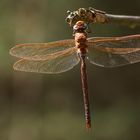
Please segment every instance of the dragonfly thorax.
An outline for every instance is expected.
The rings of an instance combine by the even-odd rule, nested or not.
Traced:
[[[81,52],[82,54],[82,52],[86,53],[86,48],[88,47],[87,44],[87,32],[86,31],[87,27],[87,23],[86,25],[84,21],[78,21],[74,26],[73,28],[74,32],[75,41],[75,45],[78,51],[78,53]]]
[[[75,44],[77,48],[87,48],[87,35],[84,33],[75,33]]]
[[[87,43],[87,38],[85,34],[83,33],[76,33],[75,36],[75,45],[77,49],[77,53],[81,55],[85,55],[87,52],[87,46],[88,48]]]
[[[86,42],[87,40],[87,35],[84,33],[75,33],[75,41],[82,44]]]

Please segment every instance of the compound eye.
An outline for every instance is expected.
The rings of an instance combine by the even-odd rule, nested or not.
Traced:
[[[82,15],[86,13],[85,9],[84,11],[83,9],[81,12]]]
[[[81,8],[79,9],[80,13],[85,13],[86,10],[83,8]]]

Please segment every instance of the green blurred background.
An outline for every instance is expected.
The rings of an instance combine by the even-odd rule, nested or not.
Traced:
[[[140,136],[140,63],[118,68],[109,69],[103,68],[88,64],[89,84],[92,120],[92,128],[90,133],[86,132],[85,125],[83,103],[79,67],[79,65],[68,72],[56,75],[50,75],[30,73],[18,72],[13,70],[12,66],[16,59],[10,56],[8,52],[10,48],[19,43],[46,42],[70,38],[72,38],[72,29],[65,23],[66,11],[69,10],[75,10],[81,7],[93,7],[114,14],[140,15],[140,0],[0,0],[0,140],[81,140],[93,140],[138,140]],[[131,29],[123,26],[111,25],[91,25],[92,33],[90,36],[120,36],[140,33],[140,28]]]

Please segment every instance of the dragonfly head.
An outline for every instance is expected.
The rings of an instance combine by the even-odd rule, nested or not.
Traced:
[[[73,27],[73,31],[76,32],[86,32],[87,28],[88,30],[88,25],[83,21],[80,21],[76,22],[76,23]]]
[[[95,19],[95,13],[93,9],[89,8],[79,8],[78,10],[74,11],[67,11],[68,16],[66,18],[66,22],[71,26],[75,25],[77,21],[83,21],[87,23],[93,23]]]

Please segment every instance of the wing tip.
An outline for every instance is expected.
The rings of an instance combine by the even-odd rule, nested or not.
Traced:
[[[16,53],[16,49],[20,48],[18,47],[30,46],[32,44],[18,44],[16,45],[9,50],[9,54],[13,56],[18,57],[18,55]]]
[[[14,47],[9,50],[9,54],[12,56],[15,56],[14,48],[16,47]]]
[[[16,45],[9,50],[9,54],[12,56],[18,56],[16,54],[16,50],[17,48],[22,46],[22,44],[17,44],[19,45]]]

